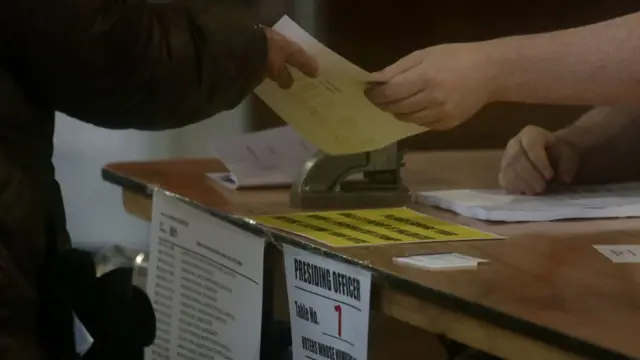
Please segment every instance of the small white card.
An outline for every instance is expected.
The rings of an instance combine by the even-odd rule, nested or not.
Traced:
[[[288,295],[289,299],[292,337],[293,359],[343,359],[366,360],[368,349],[371,273],[363,269],[354,266],[328,259],[294,247],[283,245]]]
[[[76,349],[76,353],[82,356],[89,350],[94,341],[94,340],[90,334],[79,319],[73,313],[74,325],[75,343]]]
[[[594,245],[594,248],[612,261],[616,263],[640,263],[640,245]]]
[[[472,257],[456,253],[438,253],[436,254],[432,254],[404,257],[394,258],[393,261],[398,264],[412,266],[424,269],[433,270],[465,269],[466,268],[477,268],[478,264],[487,261],[487,260]]]
[[[568,187],[553,191],[542,196],[510,195],[503,190],[489,189],[466,189],[421,192],[416,195],[416,202],[429,206],[434,206],[453,211],[461,215],[477,219],[490,221],[519,222],[538,222],[568,219],[615,218],[640,217],[640,182],[614,184]]]

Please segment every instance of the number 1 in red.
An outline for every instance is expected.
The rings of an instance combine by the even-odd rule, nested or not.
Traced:
[[[341,305],[337,304],[339,305],[335,305],[334,309],[338,314],[338,336],[341,337],[342,331],[342,310]]]

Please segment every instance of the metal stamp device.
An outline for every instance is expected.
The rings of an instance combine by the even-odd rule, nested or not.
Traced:
[[[292,185],[290,196],[290,204],[292,208],[321,210],[326,209],[347,209],[403,206],[410,201],[410,192],[402,181],[400,170],[403,165],[402,154],[395,143],[380,149],[363,153],[335,156],[329,155],[319,151],[306,162],[298,178]]]

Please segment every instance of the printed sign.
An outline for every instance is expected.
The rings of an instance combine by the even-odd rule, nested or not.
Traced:
[[[367,360],[371,275],[368,271],[346,264],[334,261],[287,245],[283,246],[291,322],[294,359],[327,360]]]

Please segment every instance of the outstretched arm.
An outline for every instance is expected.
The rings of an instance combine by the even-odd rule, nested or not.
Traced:
[[[640,104],[640,12],[604,22],[577,28],[542,34],[510,37],[486,42],[484,52],[492,68],[493,80],[491,100],[510,101],[536,103],[607,105],[612,106],[619,105]]]
[[[25,87],[37,91],[36,95],[56,109],[84,121],[110,128],[164,129],[187,125],[238,105],[263,78],[267,73],[269,42],[264,30],[249,17],[247,11],[231,0],[176,0],[167,2],[140,0],[113,1],[99,0],[69,0],[61,1],[23,0],[14,2],[0,17],[0,47],[4,54],[12,54],[2,59]],[[293,61],[301,62],[299,55]]]

